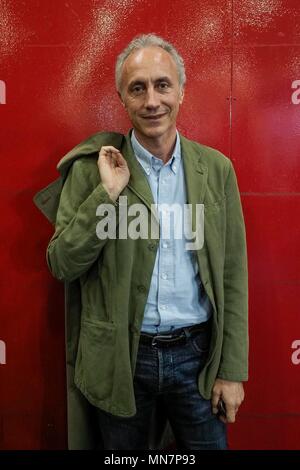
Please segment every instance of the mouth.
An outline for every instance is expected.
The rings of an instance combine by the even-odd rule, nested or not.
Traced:
[[[150,121],[156,121],[160,119],[166,115],[166,113],[160,113],[162,114],[152,115],[146,115],[142,116],[142,118],[147,120]]]

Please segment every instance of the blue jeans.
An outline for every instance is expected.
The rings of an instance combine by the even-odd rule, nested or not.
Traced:
[[[149,430],[153,409],[157,399],[163,400],[165,411],[171,425],[176,441],[176,449],[187,450],[227,449],[226,426],[211,412],[211,401],[203,398],[198,391],[197,380],[199,372],[205,364],[208,353],[210,334],[209,330],[204,330],[187,338],[185,343],[168,347],[155,346],[140,344],[137,359],[134,381],[134,386],[137,411],[135,416],[128,418],[116,417],[98,409],[97,413],[101,433],[105,449],[114,450],[128,450],[149,449]]]

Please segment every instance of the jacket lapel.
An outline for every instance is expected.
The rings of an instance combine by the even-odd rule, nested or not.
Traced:
[[[207,185],[208,169],[201,161],[201,153],[199,153],[199,149],[196,150],[192,142],[180,135],[182,154],[185,176],[187,192],[187,197],[188,203],[192,205],[192,225],[193,231],[195,231],[196,217],[196,204],[203,204]]]
[[[201,160],[201,153],[199,153],[199,149],[196,149],[192,142],[180,135],[183,162],[186,182],[187,194],[187,199],[189,204],[192,204],[192,227],[194,231],[195,229],[196,204],[199,204],[203,203],[207,185],[208,170]],[[130,172],[130,178],[128,186],[147,206],[151,211],[151,206],[154,202],[150,186],[142,168],[135,157],[132,147],[130,133],[128,133],[124,142],[122,149],[123,155],[127,162]]]
[[[194,143],[181,136],[181,141],[187,192],[188,203],[192,204],[192,230],[196,233],[196,204],[204,204],[204,200],[207,187],[208,173],[208,169],[206,165],[202,163],[201,153],[201,149],[197,148]],[[210,276],[208,267],[209,263],[208,255],[205,249],[201,248],[196,250],[199,270],[201,281],[205,288],[206,292],[215,312],[216,312],[216,306],[213,291],[211,287]],[[207,227],[204,220],[205,229],[204,234],[205,237],[209,237],[209,233],[207,233]]]
[[[129,181],[128,186],[146,205],[150,210],[153,209],[154,201],[151,189],[145,174],[141,166],[135,156],[132,148],[131,141],[130,133],[128,133],[124,142],[124,146],[122,148],[122,153],[127,162],[130,173],[130,177]]]

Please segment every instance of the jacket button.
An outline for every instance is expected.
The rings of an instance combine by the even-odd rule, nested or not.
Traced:
[[[144,293],[148,292],[147,291],[146,287],[142,285],[139,285],[137,288],[139,292]]]
[[[157,247],[157,244],[155,243],[149,243],[148,245],[148,249],[151,251],[155,251]]]

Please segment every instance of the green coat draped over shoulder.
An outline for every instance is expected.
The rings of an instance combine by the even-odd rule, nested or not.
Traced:
[[[133,382],[141,326],[158,246],[158,239],[99,239],[96,232],[97,225],[104,216],[95,214],[100,204],[112,204],[117,216],[120,210],[118,203],[113,203],[101,183],[97,164],[98,152],[103,145],[112,145],[120,150],[127,162],[130,172],[130,181],[121,194],[127,197],[128,206],[138,203],[145,205],[148,211],[148,228],[154,222],[151,207],[154,203],[150,187],[141,167],[133,153],[129,133],[126,137],[115,133],[97,133],[78,145],[61,160],[57,167],[61,174],[60,178],[38,193],[35,198],[36,204],[55,225],[55,232],[47,248],[47,261],[52,274],[66,284],[66,330],[68,377],[69,435],[71,448],[85,448],[81,427],[81,442],[77,444],[78,427],[91,404],[115,415],[126,417],[133,416],[136,411]],[[199,391],[204,398],[210,399],[213,385],[217,377],[232,381],[245,381],[248,377],[248,291],[245,229],[239,193],[235,173],[230,160],[216,150],[189,140],[180,135],[180,139],[187,191],[187,201],[195,208],[195,204],[204,204],[204,246],[196,252],[201,280],[213,307],[212,338],[208,359],[198,378]],[[90,431],[86,425],[85,434],[88,442]]]

